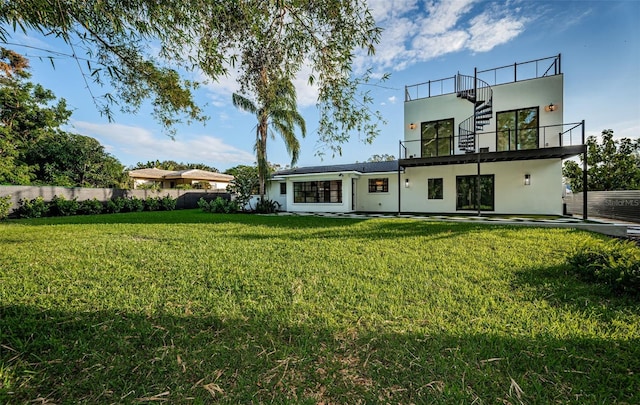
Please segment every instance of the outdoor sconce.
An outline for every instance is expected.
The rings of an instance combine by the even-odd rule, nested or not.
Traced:
[[[524,185],[528,186],[531,185],[531,175],[529,174],[525,174],[524,177]]]
[[[405,180],[405,188],[409,188],[410,183],[408,178],[406,179]]]
[[[412,122],[412,123],[409,124],[409,128],[410,130],[414,130],[416,128],[416,124]]]
[[[556,110],[557,106],[552,103],[548,104],[550,105],[545,106],[545,111],[548,112],[552,112]]]

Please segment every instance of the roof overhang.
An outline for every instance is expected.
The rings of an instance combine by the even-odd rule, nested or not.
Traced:
[[[328,176],[334,177],[342,175],[346,175],[351,174],[349,175],[359,176],[364,174],[357,171],[332,171],[330,172],[303,173],[289,174],[282,174],[274,176],[270,179],[275,180],[285,180],[289,178],[304,177],[330,177]]]

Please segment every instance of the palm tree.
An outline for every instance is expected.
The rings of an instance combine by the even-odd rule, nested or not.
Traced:
[[[269,169],[266,150],[268,137],[275,138],[275,132],[280,135],[291,158],[291,166],[295,165],[299,155],[300,145],[295,132],[296,126],[300,128],[303,138],[306,134],[306,125],[304,119],[297,109],[295,88],[290,80],[280,80],[273,83],[271,87],[257,104],[248,98],[236,93],[231,96],[235,107],[255,115],[258,122],[256,128],[256,141],[254,148],[256,154],[258,169],[260,198],[264,197],[266,180],[269,175]]]

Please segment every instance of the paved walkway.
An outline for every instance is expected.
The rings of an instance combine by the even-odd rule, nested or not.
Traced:
[[[591,218],[586,221],[580,218],[572,217],[537,218],[510,216],[461,216],[451,215],[389,214],[363,213],[342,213],[284,212],[277,215],[290,215],[313,216],[335,218],[406,218],[427,221],[446,221],[476,223],[489,223],[511,225],[533,226],[546,227],[568,227],[587,230],[617,237],[628,237],[636,239],[640,238],[640,223],[635,223],[604,218]]]

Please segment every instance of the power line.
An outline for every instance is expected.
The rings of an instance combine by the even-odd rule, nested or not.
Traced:
[[[17,43],[8,42],[4,42],[5,45],[22,47],[25,48],[45,52],[49,54],[55,55],[59,57],[72,58],[78,60],[87,61],[97,63],[99,63],[95,60],[81,57],[74,53],[72,54],[52,50],[35,46]],[[40,58],[55,59],[50,56],[34,55],[32,56],[28,55],[24,55],[27,57],[36,57]]]

